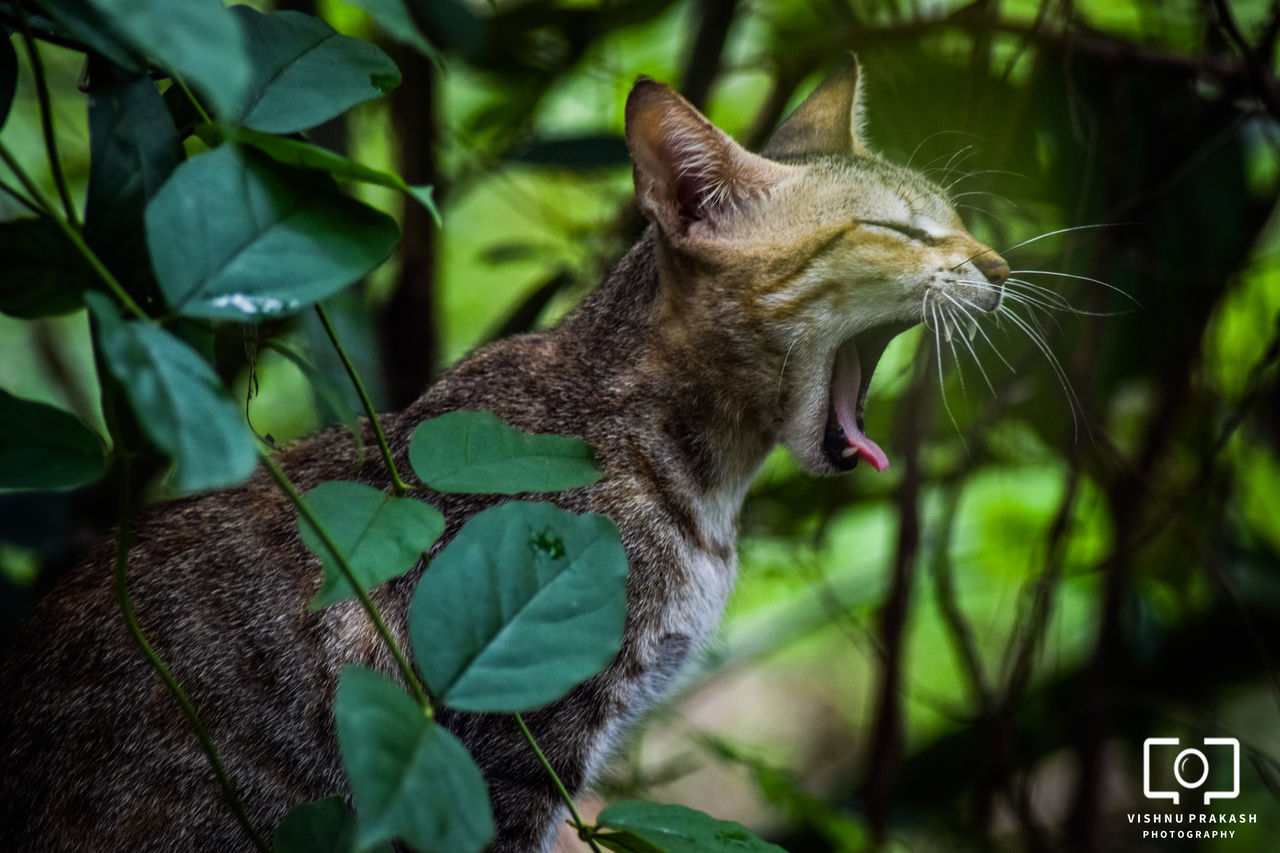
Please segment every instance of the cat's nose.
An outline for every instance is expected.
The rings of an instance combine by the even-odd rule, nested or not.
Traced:
[[[988,252],[975,258],[974,263],[993,287],[1000,288],[1009,277],[1011,272],[1010,268],[1003,258],[993,252]]]

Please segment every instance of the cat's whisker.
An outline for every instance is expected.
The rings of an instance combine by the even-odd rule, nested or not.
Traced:
[[[1042,334],[1031,325],[1026,318],[1021,317],[1010,309],[1002,306],[998,311],[1001,316],[1006,317],[1023,332],[1049,363],[1068,401],[1073,421],[1073,438],[1078,440],[1080,417],[1083,412],[1082,406],[1061,363],[1048,345]]]
[[[1011,275],[1031,275],[1035,274],[1067,278],[1096,284],[1113,291],[1128,299],[1137,307],[1144,310],[1140,302],[1121,288],[1102,280],[1082,275],[1046,270],[1038,270],[1020,269],[1011,271]]]
[[[912,168],[913,159],[925,145],[934,139],[944,135],[959,135],[977,139],[981,138],[975,134],[966,131],[952,130],[941,130],[930,134],[923,139],[917,145],[908,159],[906,165],[908,169]],[[936,161],[947,155],[943,154],[931,161],[930,164]]]
[[[938,328],[938,319],[936,311],[936,300],[930,303],[927,292],[925,298],[925,304],[928,309],[928,313],[933,315],[934,322],[932,328],[934,333],[935,351],[935,358],[939,382],[939,391],[943,407],[956,431],[962,445],[968,453],[968,446],[958,422],[949,404],[946,392],[946,386],[942,360],[942,348]]]
[[[1007,247],[1000,251],[1001,255],[1047,238],[1064,234],[1087,230],[1094,230],[1121,226],[1133,223],[1097,223],[1075,226],[1049,231]],[[994,248],[987,251],[995,252]]]
[[[790,356],[796,345],[800,341],[803,336],[803,331],[797,331],[792,340],[784,356],[780,371],[778,387],[780,393],[784,383],[786,367]]]
[[[983,379],[993,396],[996,397],[996,391],[971,341],[962,337],[962,342],[968,350],[974,361]],[[955,309],[965,316],[976,330],[980,328],[975,317],[955,298],[944,291],[940,291],[941,295],[951,303]]]
[[[984,175],[1001,175],[1024,178],[1025,176],[1017,172],[1008,170],[992,169],[984,169],[982,170],[973,170],[962,175],[950,183],[943,186],[944,192],[949,196],[952,189],[960,183],[971,178]]]

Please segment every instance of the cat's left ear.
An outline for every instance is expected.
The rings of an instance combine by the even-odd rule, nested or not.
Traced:
[[[642,76],[633,87],[626,104],[626,141],[633,160],[637,202],[647,218],[656,223],[669,237],[685,237],[696,223],[705,223],[713,232],[716,222],[760,198],[771,187],[785,179],[792,169],[749,152],[700,114],[691,104],[667,86]]]
[[[844,54],[834,70],[796,109],[774,133],[762,152],[765,156],[777,158],[818,154],[848,155],[866,153],[868,149],[862,139],[863,113],[862,99],[863,77],[857,57],[852,52]]]

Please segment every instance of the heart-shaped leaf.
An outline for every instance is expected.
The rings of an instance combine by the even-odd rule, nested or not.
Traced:
[[[88,0],[89,5],[102,14],[111,29],[125,38],[137,52],[153,58],[166,68],[178,74],[201,91],[221,115],[229,115],[243,102],[250,79],[251,67],[242,28],[220,0]]]
[[[620,647],[625,611],[626,556],[613,521],[599,514],[574,515],[547,503],[510,502],[476,513],[435,557],[415,592],[409,611],[410,639],[417,663],[431,689],[443,703],[462,710],[519,712],[545,705],[606,666]]]
[[[473,853],[483,848],[495,833],[485,780],[464,746],[448,731],[430,719],[409,696],[386,677],[365,669],[347,666],[341,673],[334,708],[339,745],[359,816],[355,849],[363,851],[385,840],[398,838],[416,850]]]
[[[445,518],[430,505],[416,499],[393,497],[369,486],[353,482],[330,481],[322,483],[307,493],[303,501],[320,522],[365,589],[369,589],[412,568],[444,529]],[[301,536],[308,547],[322,558],[326,580],[309,606],[314,610],[355,595],[337,561],[305,518],[299,516],[298,523]]]
[[[272,853],[355,853],[356,820],[340,796],[331,796],[323,799],[299,805],[290,810],[281,821],[273,835]],[[390,844],[380,844],[372,849],[377,853],[393,853]]]
[[[105,364],[120,383],[145,434],[176,462],[175,487],[183,492],[237,484],[249,476],[258,463],[255,443],[235,404],[228,398],[215,371],[185,343],[157,326],[137,321],[123,321],[109,298],[93,292],[85,296],[98,326],[98,341]]]
[[[105,470],[103,443],[97,435],[71,414],[43,403],[21,399],[0,390],[0,490],[57,490],[73,488],[97,480]]]
[[[595,840],[602,845],[622,853],[737,853],[786,853],[782,848],[764,841],[739,824],[714,818],[704,813],[683,806],[635,801],[616,802],[604,809],[597,818],[597,826],[619,831],[595,835]]]
[[[561,436],[528,434],[515,429],[489,411],[457,411],[422,422],[414,431],[409,450],[410,463],[417,475],[432,488],[442,492],[517,494],[523,492],[557,491],[589,484],[603,476],[596,466],[592,448],[580,439]]]
[[[22,218],[0,224],[0,288],[0,312],[25,319],[67,314],[83,308],[85,292],[94,280],[94,273],[81,254],[51,218]]]
[[[146,208],[147,239],[156,276],[168,304],[185,316],[244,320],[291,313],[339,291],[381,263],[390,253],[398,237],[398,227],[389,217],[341,194],[326,176],[264,162],[232,143],[181,164]]]
[[[399,69],[383,52],[370,43],[338,34],[325,21],[299,12],[281,11],[266,15],[239,4],[230,9],[245,29],[253,71],[244,97],[232,115],[245,126],[270,133],[289,133],[304,130],[340,115],[355,104],[386,94],[401,82]]]

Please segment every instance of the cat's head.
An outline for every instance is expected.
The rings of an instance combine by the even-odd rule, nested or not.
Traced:
[[[778,129],[760,156],[746,151],[668,87],[644,77],[636,83],[627,102],[626,133],[633,160],[638,205],[658,230],[663,277],[684,292],[663,295],[672,305],[699,306],[696,314],[714,316],[729,335],[773,374],[761,380],[778,384],[776,422],[780,438],[812,473],[827,474],[850,470],[861,457],[880,471],[889,465],[886,455],[863,431],[863,414],[871,375],[887,343],[896,334],[922,321],[935,325],[943,304],[951,316],[972,320],[997,306],[1009,269],[1002,258],[967,232],[943,189],[913,171],[891,163],[868,149],[862,136],[861,75],[857,60],[850,54]]]

